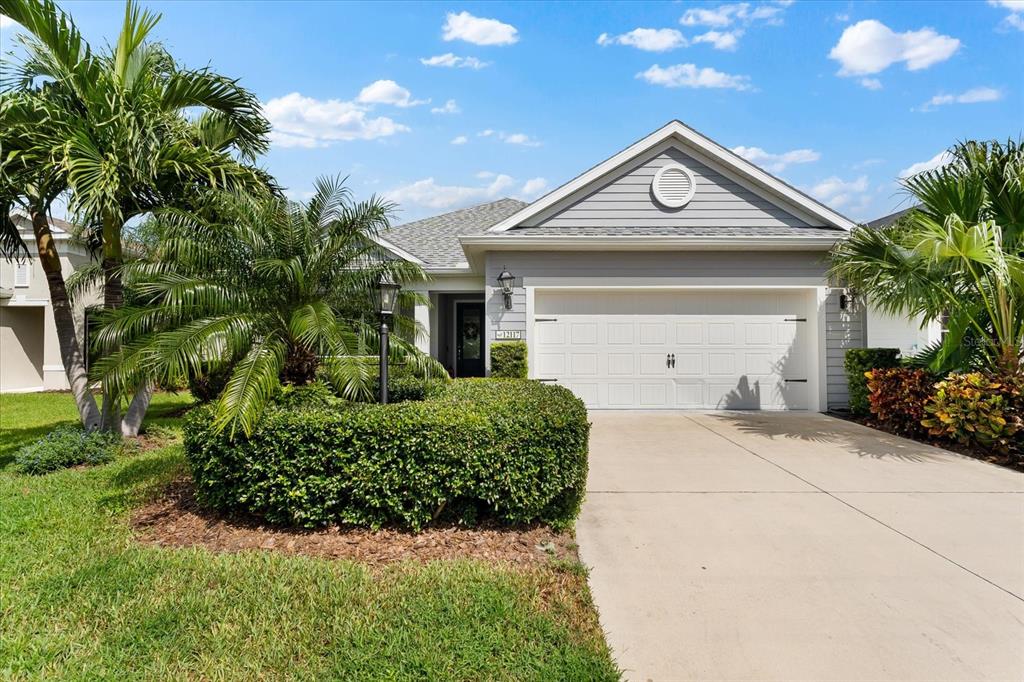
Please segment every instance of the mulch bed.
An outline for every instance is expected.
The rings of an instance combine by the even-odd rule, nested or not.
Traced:
[[[371,564],[387,564],[406,560],[425,561],[441,559],[467,558],[526,567],[548,564],[553,560],[577,560],[576,546],[571,534],[556,532],[545,526],[506,527],[497,525],[468,528],[453,526],[432,527],[417,533],[394,529],[371,530],[342,527],[334,527],[317,530],[279,528],[262,524],[256,519],[225,516],[203,508],[196,502],[191,479],[184,478],[173,482],[159,498],[134,512],[130,521],[138,539],[144,543],[164,547],[200,547],[219,552],[237,552],[251,550],[277,551],[287,554],[354,560]]]
[[[943,440],[927,437],[916,437],[895,433],[876,421],[869,417],[856,416],[848,412],[830,411],[829,415],[866,426],[889,434],[910,439],[928,445],[946,450],[1018,471],[1024,472],[1024,461],[1012,456],[1005,456],[959,444],[955,441]]]

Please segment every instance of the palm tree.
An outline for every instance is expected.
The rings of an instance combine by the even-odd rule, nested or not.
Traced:
[[[996,142],[963,142],[950,149],[950,164],[903,180],[904,189],[920,204],[904,218],[886,229],[875,231],[861,226],[833,251],[832,273],[863,292],[871,303],[886,313],[919,316],[926,322],[945,319],[948,330],[940,346],[922,354],[934,371],[944,372],[977,363],[990,370],[1011,375],[1021,373],[1024,348],[1024,149],[1019,140],[1003,144]]]
[[[6,167],[11,174],[37,173],[39,167],[51,167],[66,191],[78,222],[89,227],[85,236],[102,254],[104,306],[113,309],[124,302],[120,271],[124,256],[122,237],[128,221],[164,205],[186,206],[210,186],[261,191],[271,187],[269,175],[248,165],[266,149],[269,126],[254,95],[234,82],[207,69],[182,69],[159,44],[147,40],[159,18],[128,1],[123,25],[116,44],[107,52],[93,53],[69,17],[50,0],[0,0],[0,11],[21,24],[28,33],[20,38],[26,54],[4,78],[0,123]],[[120,420],[118,396],[104,387],[104,427],[113,429]],[[140,390],[122,429],[132,433],[148,402],[149,390]],[[0,208],[12,201],[0,196]]]
[[[389,260],[374,238],[387,227],[392,206],[375,198],[355,203],[341,180],[319,179],[309,203],[293,203],[279,198],[213,191],[200,211],[160,210],[154,218],[159,239],[152,258],[127,264],[124,269],[130,299],[123,307],[109,311],[97,339],[106,356],[96,364],[96,376],[106,384],[124,388],[145,381],[179,382],[218,366],[231,366],[228,382],[216,405],[216,427],[250,434],[264,406],[282,383],[302,385],[323,374],[341,395],[352,398],[369,397],[374,380],[376,338],[373,324],[341,312],[348,300],[359,300],[373,290],[383,271],[402,283],[424,278],[419,267],[401,260]],[[392,346],[393,358],[410,364],[421,374],[443,376],[444,368],[399,337]],[[406,305],[416,296],[406,291]]]

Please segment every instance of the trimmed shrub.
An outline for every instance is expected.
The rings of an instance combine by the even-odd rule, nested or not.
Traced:
[[[389,403],[394,403],[410,401],[421,401],[429,397],[436,396],[443,390],[446,379],[429,379],[415,375],[406,368],[400,367],[389,367],[388,380],[388,397]],[[376,402],[380,387],[378,372],[374,371],[373,393],[366,402]]]
[[[14,456],[17,469],[23,473],[38,475],[78,465],[93,465],[109,462],[117,455],[123,446],[121,437],[117,434],[97,431],[90,433],[78,426],[61,426],[38,440],[19,449]]]
[[[846,351],[844,362],[844,367],[847,377],[849,393],[849,408],[851,413],[858,416],[867,416],[870,412],[869,393],[865,373],[875,369],[899,367],[899,349],[891,348],[853,348]]]
[[[923,369],[890,368],[888,369],[875,369],[865,373],[869,394],[870,408],[878,423],[894,433],[907,436],[920,436],[926,432],[921,420],[925,417],[924,405],[932,393],[933,377]]]
[[[1021,386],[1012,380],[1001,381],[978,372],[964,374],[952,374],[935,385],[935,392],[924,407],[928,417],[922,421],[931,435],[950,439],[964,445],[980,447],[1007,456],[1016,448],[1021,449],[1020,437],[1015,435],[1024,429],[1024,417],[1019,409],[1021,402]]]
[[[269,408],[250,438],[213,432],[208,408],[194,409],[185,420],[185,450],[200,501],[219,510],[250,512],[272,523],[310,527],[341,523],[378,527],[391,524],[418,529],[444,514],[464,521],[487,517],[510,523],[543,522],[558,527],[570,526],[578,513],[586,481],[589,426],[585,406],[566,388],[523,380],[468,379],[451,382],[423,401],[383,405],[350,403],[330,408],[276,406]]]
[[[524,379],[528,377],[527,344],[523,341],[493,342],[490,349],[491,365],[490,376],[496,378],[519,378]]]

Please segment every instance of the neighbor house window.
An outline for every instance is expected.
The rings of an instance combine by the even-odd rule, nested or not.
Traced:
[[[14,287],[26,287],[30,286],[32,264],[31,260],[20,261],[15,263],[15,268]]]

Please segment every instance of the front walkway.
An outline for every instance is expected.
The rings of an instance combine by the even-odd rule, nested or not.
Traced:
[[[591,568],[590,583],[610,645],[630,680],[1024,680],[1024,475],[818,414],[782,413],[594,412],[587,500],[576,530],[583,561]]]

